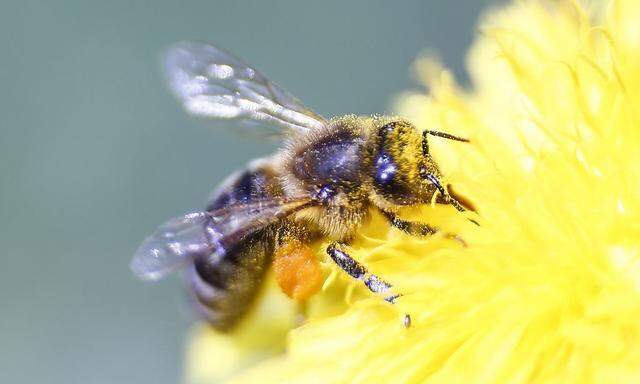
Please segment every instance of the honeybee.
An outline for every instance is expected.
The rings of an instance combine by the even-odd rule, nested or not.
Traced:
[[[156,280],[179,268],[185,268],[195,309],[216,328],[223,331],[231,329],[246,311],[256,294],[267,269],[272,265],[278,282],[284,292],[295,300],[305,300],[320,289],[323,279],[318,259],[308,245],[321,239],[332,241],[325,251],[339,268],[391,304],[400,296],[385,279],[369,272],[365,266],[349,255],[347,245],[374,209],[381,212],[391,225],[411,235],[424,236],[435,233],[438,229],[428,224],[403,220],[396,214],[401,207],[430,203],[450,204],[460,211],[466,210],[440,182],[442,175],[429,150],[429,135],[462,142],[467,139],[436,131],[420,131],[407,120],[390,116],[360,116],[350,115],[328,119],[307,108],[297,99],[241,60],[212,45],[195,42],[183,42],[170,47],[165,54],[163,64],[169,87],[189,114],[207,118],[236,119],[253,128],[265,125],[276,127],[284,142],[282,148],[272,156],[251,162],[246,169],[230,176],[214,193],[204,209],[168,221],[142,243],[131,263],[132,271],[141,279]],[[408,315],[403,323],[411,323]]]

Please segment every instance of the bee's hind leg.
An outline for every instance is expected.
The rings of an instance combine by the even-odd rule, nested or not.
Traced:
[[[391,291],[392,285],[376,275],[368,272],[365,266],[351,257],[348,253],[340,249],[337,243],[332,243],[327,247],[326,252],[339,267],[353,278],[363,282],[364,284],[371,292],[383,295],[385,301],[394,304],[397,298],[401,296],[400,294],[395,294]],[[411,323],[411,318],[409,314],[405,314],[403,320],[403,325],[408,328]]]

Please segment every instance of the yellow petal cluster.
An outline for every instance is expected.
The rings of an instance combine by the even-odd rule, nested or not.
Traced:
[[[353,255],[396,286],[404,295],[394,307],[367,293],[326,262],[329,277],[322,292],[304,308],[308,316],[303,325],[295,326],[297,309],[273,288],[266,293],[276,302],[246,319],[255,325],[240,327],[233,335],[221,336],[203,328],[190,339],[187,380],[196,383],[224,380],[241,383],[290,382],[319,383],[521,382],[640,383],[640,1],[634,0],[593,2],[524,0],[491,10],[481,20],[478,36],[467,59],[472,84],[465,90],[435,60],[425,58],[416,63],[418,72],[428,91],[408,93],[398,99],[397,111],[423,128],[443,131],[471,138],[470,144],[432,138],[433,153],[450,184],[477,207],[477,214],[461,215],[448,207],[428,207],[406,215],[435,224],[463,238],[467,246],[440,234],[428,239],[413,238],[391,229],[377,216],[362,232],[353,247]],[[401,324],[405,313],[412,316],[411,328]],[[479,227],[465,218],[475,218]]]

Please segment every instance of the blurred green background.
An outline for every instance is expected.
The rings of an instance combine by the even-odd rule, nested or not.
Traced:
[[[434,49],[462,80],[465,50],[471,41],[477,16],[489,1],[466,0],[448,1],[186,1],[4,1],[0,7],[0,240],[0,383],[176,383],[181,377],[184,335],[193,319],[183,297],[181,280],[175,276],[156,284],[137,282],[128,270],[129,259],[141,240],[166,219],[202,207],[211,189],[227,175],[251,159],[274,150],[275,144],[266,144],[220,129],[229,123],[210,123],[187,117],[165,89],[158,72],[158,51],[172,42],[187,39],[208,40],[243,57],[323,115],[351,113],[367,114],[388,112],[390,97],[417,84],[411,81],[410,64],[424,48]]]

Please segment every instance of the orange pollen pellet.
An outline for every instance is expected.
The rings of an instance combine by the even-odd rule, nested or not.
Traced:
[[[320,264],[312,250],[295,239],[287,242],[276,250],[274,254],[273,266],[276,279],[283,292],[293,299],[300,300],[304,300],[310,297],[320,289],[324,280]]]

